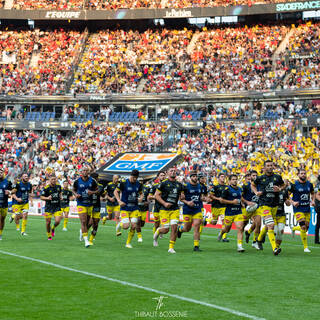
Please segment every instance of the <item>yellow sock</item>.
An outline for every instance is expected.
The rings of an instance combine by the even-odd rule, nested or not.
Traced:
[[[20,228],[20,224],[16,224],[16,230],[19,230]]]
[[[48,238],[51,237],[51,232],[47,232],[47,236]]]
[[[137,236],[139,238],[137,239],[142,238],[142,233],[141,232],[137,232]]]
[[[136,230],[130,230],[128,233],[128,237],[126,243],[126,244],[130,244],[134,235],[135,231]]]
[[[300,231],[301,233],[301,230],[300,226],[296,226],[292,228],[292,231]]]
[[[272,250],[275,250],[276,246],[275,236],[274,234],[274,230],[268,230],[268,234],[269,240],[272,246]],[[260,235],[259,236],[260,238]]]
[[[67,228],[68,220],[68,218],[64,218],[64,223],[63,228]]]
[[[170,239],[169,245],[169,249],[173,249],[175,244],[175,241],[171,241]]]
[[[89,240],[91,243],[94,239],[95,237],[96,236],[91,233]]]
[[[225,233],[222,235],[222,239],[226,239],[227,237],[227,233]]]
[[[204,227],[201,223],[199,230],[200,234],[202,233]]]
[[[4,230],[0,230],[0,237],[2,235],[3,231]]]
[[[252,231],[251,227],[246,231],[250,234],[251,234],[253,230]]]
[[[266,235],[267,231],[267,230],[266,226],[264,226],[260,233],[258,237],[258,241],[262,241],[263,237]]]
[[[154,235],[156,231],[156,227],[154,226],[153,226],[153,233]]]
[[[237,244],[242,246],[243,241],[241,240],[237,240]]]
[[[199,248],[199,242],[201,241],[197,240],[194,240],[194,246],[198,246]]]
[[[259,237],[259,233],[254,233],[253,241],[255,241],[253,242],[257,241],[258,237]]]
[[[87,237],[88,236],[88,232],[82,234],[83,237]]]
[[[304,248],[304,249],[308,247],[307,240],[307,234],[306,230],[302,230],[301,228],[300,234],[301,238]]]
[[[22,221],[22,225],[21,232],[25,232],[27,223],[27,220],[23,219]]]

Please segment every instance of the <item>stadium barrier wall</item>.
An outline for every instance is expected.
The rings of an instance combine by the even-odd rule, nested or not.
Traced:
[[[286,216],[286,223],[284,233],[291,233],[291,227],[298,225],[293,213],[293,206],[285,206]],[[45,202],[41,200],[34,200],[32,207],[30,203],[29,214],[39,216],[44,215],[44,208]],[[315,235],[316,215],[315,210],[311,206],[311,219],[309,228],[308,235]],[[74,218],[78,217],[76,201],[70,201],[70,208],[69,217]],[[207,204],[204,205],[205,215],[207,216],[211,216],[211,206]],[[101,212],[100,210],[102,216],[106,215],[106,203],[101,201]],[[147,222],[153,222],[153,217],[152,210],[150,210],[147,216]],[[218,226],[207,225],[207,227],[214,228],[221,228],[221,220],[219,217]],[[180,215],[182,221],[182,209]],[[233,228],[234,230],[234,225]]]
[[[297,12],[307,10],[315,10],[320,8],[320,1],[302,1],[298,2],[286,2],[274,4],[255,4],[250,6],[246,5],[219,7],[190,8],[174,9],[129,9],[107,10],[11,10],[0,9],[0,19],[20,19],[24,20],[28,19],[35,20],[120,20],[143,19],[154,19],[191,18],[204,17],[227,16],[252,15],[260,15],[281,13],[288,12]]]

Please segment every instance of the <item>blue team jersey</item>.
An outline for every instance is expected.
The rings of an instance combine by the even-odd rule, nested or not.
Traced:
[[[32,190],[32,186],[29,182],[25,183],[22,182],[22,181],[18,181],[13,187],[16,191],[15,195],[19,198],[23,199],[22,200],[22,202],[19,202],[14,199],[13,200],[12,204],[14,205],[18,205],[27,204],[29,201],[29,194]]]
[[[93,191],[97,190],[97,182],[91,177],[89,177],[85,182],[80,176],[74,183],[73,187],[75,192],[79,194],[80,194],[80,196],[77,200],[77,205],[80,206],[88,207],[93,206],[92,197],[92,196],[88,194],[88,190]]]
[[[259,198],[252,190],[251,186],[251,182],[247,182],[249,183],[245,183],[242,188],[242,195],[245,200],[253,202],[258,203],[259,199]]]
[[[12,190],[12,183],[5,178],[6,179],[1,180],[0,183],[0,208],[8,208],[8,195],[5,194],[5,190]]]
[[[191,207],[186,204],[183,205],[183,214],[190,215],[195,214],[201,212],[202,207],[203,209],[203,204],[201,200],[201,197],[203,193],[203,189],[201,185],[198,183],[196,185],[190,184],[192,183],[188,183],[183,185],[183,191],[185,195],[185,200],[189,201],[193,201],[194,205],[195,206]]]
[[[297,207],[293,206],[293,210],[296,214],[296,212],[301,212],[305,213],[310,212],[310,196],[314,191],[314,189],[313,184],[308,181],[304,183],[302,183],[297,180],[294,184],[291,184],[288,191],[292,193],[292,200],[296,202],[299,202],[299,205]]]
[[[227,186],[222,193],[222,197],[223,199],[231,201],[236,199],[240,200],[238,204],[227,204],[226,206],[225,215],[228,216],[232,216],[237,215],[242,213],[241,200],[242,193],[242,189],[240,187],[234,188],[230,186]]]
[[[132,211],[139,210],[138,201],[139,195],[142,191],[142,185],[140,182],[136,181],[135,183],[132,183],[127,179],[120,182],[118,188],[121,192],[121,201],[127,204],[125,205],[127,206],[121,207],[121,210],[128,211]]]

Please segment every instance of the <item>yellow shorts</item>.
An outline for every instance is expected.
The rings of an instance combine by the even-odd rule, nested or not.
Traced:
[[[237,214],[239,215],[229,216],[225,216],[224,221],[224,225],[228,226],[232,225],[233,222],[241,222],[246,221],[246,217],[242,214]]]
[[[66,208],[61,208],[61,211],[64,213],[68,214],[70,210],[70,207],[64,207]]]
[[[261,217],[265,217],[271,215],[274,219],[276,216],[276,215],[278,207],[277,207],[262,206],[257,209],[258,211],[258,213]]]
[[[258,215],[257,210],[253,211],[255,212],[248,213],[246,209],[244,208],[242,208],[242,215],[244,216],[244,220],[242,221],[247,221],[251,219],[253,217],[257,215]]]
[[[138,218],[140,216],[140,212],[139,210],[129,211],[121,210],[121,216],[120,214],[122,221],[123,219],[134,218]]]
[[[162,225],[167,225],[171,223],[173,224],[177,224],[179,220],[179,217],[180,213],[179,209],[175,210],[160,210],[159,215],[160,213],[160,220]]]
[[[297,212],[295,213],[294,214],[294,215],[297,221],[299,221],[303,219],[308,222],[310,222],[310,212],[306,213],[301,212]]]
[[[2,217],[6,217],[8,210],[8,208],[0,208],[0,216]]]
[[[92,215],[93,208],[92,206],[88,207],[82,206],[77,206],[77,210],[78,214],[86,214],[90,216]]]
[[[120,212],[120,206],[118,205],[116,206],[107,206],[107,214],[110,215],[113,213],[118,212]]]
[[[286,216],[276,216],[274,219],[275,225],[280,224],[278,223],[282,223],[285,224],[286,222]]]
[[[91,217],[94,219],[100,219],[101,217],[100,208],[99,211],[92,210],[92,212],[90,216]]]
[[[185,215],[184,213],[183,218],[183,222],[187,223],[191,222],[191,224],[193,220],[196,219],[201,219],[202,221],[203,217],[203,213],[201,212],[199,212],[193,215]]]
[[[61,217],[62,215],[62,211],[57,211],[53,213],[46,212],[45,211],[44,216],[47,220],[47,218],[52,218],[53,216],[56,217]]]
[[[154,222],[159,222],[160,220],[160,213],[158,212],[153,212],[153,215],[154,219],[153,217]]]
[[[146,221],[147,211],[140,211],[140,215],[139,215],[141,219],[141,221]]]
[[[219,216],[223,216],[225,213],[225,209],[226,209],[225,207],[221,208],[214,208],[213,206],[211,210],[212,214],[212,219],[214,220],[218,220]]]
[[[29,203],[25,203],[27,204],[20,204],[22,205],[18,204],[12,205],[12,210],[14,214],[22,214],[24,210],[27,211],[29,210]]]

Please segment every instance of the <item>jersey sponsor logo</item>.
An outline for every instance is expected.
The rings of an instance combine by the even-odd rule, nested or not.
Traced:
[[[122,213],[121,216],[122,217],[126,217],[126,213]]]
[[[184,219],[185,221],[189,221],[191,219],[189,217],[185,217]]]
[[[145,172],[152,172],[160,170],[166,166],[178,156],[177,154],[167,153],[125,153],[116,160],[114,162],[104,169],[104,171],[121,172],[127,172],[136,169]]]
[[[263,214],[268,215],[266,214],[270,214],[270,210],[266,209],[268,210],[264,210],[263,213]]]

